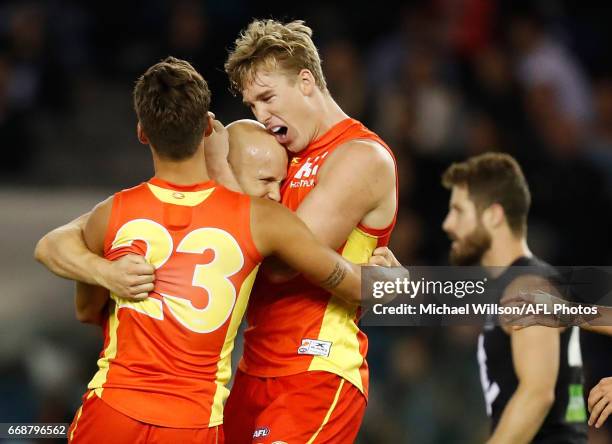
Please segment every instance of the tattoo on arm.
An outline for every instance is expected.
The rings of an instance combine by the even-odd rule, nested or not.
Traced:
[[[321,287],[328,289],[332,289],[338,286],[344,279],[347,273],[346,268],[337,262],[333,270],[329,276],[325,280],[320,283]]]

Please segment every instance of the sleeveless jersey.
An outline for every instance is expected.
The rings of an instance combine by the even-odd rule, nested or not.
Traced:
[[[275,377],[317,370],[335,373],[355,385],[367,396],[368,384],[368,367],[365,358],[368,346],[367,337],[357,326],[359,311],[299,276],[284,284],[273,284],[262,275],[257,280],[247,312],[248,327],[245,331],[245,338],[243,358],[240,363],[240,369],[248,374],[263,377]],[[281,189],[282,203],[294,212],[318,182],[317,173],[334,150],[349,141],[359,139],[375,141],[392,153],[383,141],[359,122],[352,119],[345,119],[334,126],[326,133],[291,160],[286,180]],[[360,225],[354,228],[338,252],[353,263],[366,263],[376,247],[387,245],[395,222],[383,229],[373,229]]]
[[[98,371],[88,385],[103,401],[122,413],[145,423],[174,428],[212,427],[222,423],[223,404],[229,393],[225,386],[231,376],[230,356],[237,329],[243,316],[258,267],[262,259],[253,242],[250,229],[250,200],[248,196],[235,193],[211,181],[191,186],[179,186],[154,178],[133,188],[115,194],[104,246],[106,259],[115,260],[129,253],[143,255],[156,269],[155,289],[146,300],[137,302],[125,300],[112,294],[108,317],[104,326],[104,347],[98,362]]]
[[[544,422],[532,442],[539,444],[586,444],[587,440],[586,413],[583,396],[582,383],[582,368],[578,327],[565,329],[560,335],[560,363],[555,392],[555,400]],[[514,370],[510,337],[501,327],[490,325],[485,326],[478,343],[478,359],[480,366],[481,378],[488,415],[492,418],[492,432],[496,428],[504,409],[518,386],[518,380]],[[559,284],[559,275],[550,265],[538,259],[522,257],[516,260],[494,283],[500,297],[508,285],[522,274],[534,274],[547,278],[555,285]],[[529,269],[519,268],[514,267],[529,267]]]

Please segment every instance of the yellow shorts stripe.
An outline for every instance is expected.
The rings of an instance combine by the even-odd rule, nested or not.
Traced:
[[[345,381],[344,379],[340,378],[340,384],[336,393],[333,401],[323,421],[316,432],[314,434],[307,442],[306,444],[312,444],[319,434],[323,428],[328,422],[336,406],[343,386]]]
[[[74,434],[78,426],[78,422],[82,414],[83,407],[83,403],[77,411],[75,421],[74,427],[70,433],[69,442],[73,440]],[[95,392],[91,391],[87,394],[86,400],[90,399],[94,394],[94,393]]]

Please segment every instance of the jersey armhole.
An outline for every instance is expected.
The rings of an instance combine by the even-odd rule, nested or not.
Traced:
[[[394,215],[392,221],[384,228],[378,229],[369,227],[359,222],[357,228],[367,234],[380,238],[390,237],[391,234],[395,226],[399,209],[399,178],[397,165],[397,161],[393,152],[389,146],[376,134],[365,127],[365,132],[361,129],[359,134],[352,140],[359,140],[369,142],[375,142],[388,152],[393,161],[395,173],[395,200],[396,202]]]
[[[264,257],[257,248],[253,240],[251,229],[251,207],[252,203],[250,197],[246,195],[240,195],[239,200],[240,204],[239,206],[240,212],[239,216],[244,225],[244,231],[246,235],[243,239],[244,241],[246,252],[256,265],[262,262]]]
[[[116,220],[118,222],[122,203],[122,192],[114,193],[113,202],[104,241],[104,256],[107,257],[112,247],[112,244],[118,228]]]

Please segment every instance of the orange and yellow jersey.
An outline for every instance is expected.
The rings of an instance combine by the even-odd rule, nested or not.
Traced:
[[[229,392],[225,386],[231,376],[230,356],[237,330],[244,313],[258,267],[262,259],[253,242],[250,229],[250,200],[247,196],[233,192],[211,181],[191,186],[179,186],[154,178],[135,187],[115,194],[105,241],[105,257],[114,260],[130,253],[142,255],[156,268],[155,288],[146,300],[136,302],[123,299],[112,294],[108,317],[104,326],[104,347],[98,362],[98,371],[88,385],[101,399],[120,412],[145,423],[176,428],[213,427],[223,422],[223,404]]]
[[[317,370],[335,373],[353,384],[367,396],[368,388],[368,366],[365,358],[368,346],[367,337],[357,326],[359,311],[299,276],[284,284],[273,284],[262,275],[257,280],[247,312],[248,327],[245,332],[244,354],[239,368],[248,374],[263,377],[275,377]],[[382,140],[358,121],[347,118],[336,125],[292,159],[286,180],[281,190],[283,204],[294,211],[317,184],[318,172],[333,151],[350,140],[362,139],[375,141],[392,153]],[[376,247],[387,245],[395,223],[395,219],[385,229],[372,229],[360,224],[354,228],[339,251],[345,258],[355,263],[366,263]]]

